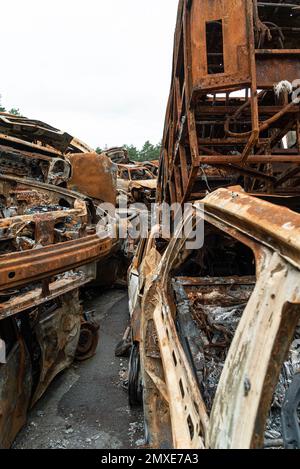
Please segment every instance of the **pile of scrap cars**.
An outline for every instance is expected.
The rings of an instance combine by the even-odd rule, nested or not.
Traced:
[[[28,410],[43,394],[56,375],[69,366],[75,358],[82,360],[91,357],[95,352],[98,340],[98,326],[84,312],[79,299],[79,289],[92,281],[99,283],[113,282],[117,274],[116,254],[120,248],[118,240],[109,236],[105,213],[96,209],[100,202],[116,204],[117,174],[115,166],[106,155],[99,155],[71,136],[41,122],[1,113],[0,120],[0,320],[0,447],[10,447],[16,435],[25,423]]]
[[[146,444],[153,448],[198,449],[263,448],[300,448],[299,408],[300,393],[300,109],[297,86],[300,69],[300,0],[179,0],[174,46],[172,81],[167,109],[160,162],[137,163],[130,160],[125,149],[113,148],[99,156],[83,143],[43,123],[5,114],[0,114],[0,250],[0,447],[9,447],[26,420],[27,411],[42,395],[55,376],[76,358],[83,359],[94,354],[97,341],[97,327],[84,312],[78,298],[80,288],[92,281],[113,283],[118,275],[119,261],[115,253],[134,257],[128,272],[129,302],[131,326],[123,338],[131,350],[128,374],[128,392],[131,406],[143,403]],[[119,216],[133,223],[139,215],[139,202],[149,208],[155,199],[158,217],[146,239],[111,239],[107,214],[96,209],[99,202],[107,202],[121,208]],[[188,218],[179,221],[173,213],[170,236],[165,233],[161,207],[166,204],[182,208],[189,203]],[[204,236],[201,246],[191,248],[190,242],[198,226]],[[122,215],[124,198],[134,206]]]
[[[75,360],[84,360],[94,355],[98,344],[98,326],[89,312],[84,311],[80,293],[82,288],[90,284],[97,287],[111,287],[116,281],[123,282],[138,241],[129,237],[125,239],[119,237],[118,224],[123,224],[126,233],[130,224],[139,220],[141,210],[133,206],[131,212],[126,205],[117,212],[122,196],[126,196],[125,204],[133,204],[143,200],[149,204],[155,200],[156,180],[158,164],[150,162],[143,164],[129,161],[125,149],[114,148],[98,154],[85,144],[70,135],[39,121],[0,112],[0,448],[9,448],[25,423],[28,411],[43,395],[54,378]],[[127,164],[127,175],[120,169]]]
[[[148,239],[141,241],[129,272],[129,287],[132,339],[128,386],[130,402],[135,405],[143,400],[146,440],[150,447],[183,449],[280,448],[300,448],[299,406],[300,402],[300,126],[299,84],[300,60],[300,2],[295,0],[180,0],[175,36],[172,81],[166,116],[157,190],[157,204],[193,205],[189,215],[191,230],[182,237],[182,225],[176,224],[169,238],[162,236],[162,222],[153,228]],[[203,246],[192,250],[187,242],[198,225],[203,228]]]
[[[116,161],[116,157],[111,155],[113,151],[109,150],[105,153],[117,164],[118,176],[117,183],[118,197],[117,201],[119,208],[122,204],[126,207],[139,203],[144,205],[149,209],[151,208],[151,204],[155,204],[156,198],[158,167],[159,163],[156,161],[142,162],[136,162],[129,160],[126,150],[121,150],[123,154],[123,158],[119,157]],[[120,148],[117,154],[120,155]]]

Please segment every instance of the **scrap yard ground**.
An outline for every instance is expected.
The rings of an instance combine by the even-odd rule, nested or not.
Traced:
[[[45,395],[30,413],[27,424],[18,437],[14,445],[14,449],[98,449],[135,448],[143,444],[143,418],[142,409],[131,409],[128,405],[128,398],[123,386],[128,363],[126,358],[116,358],[114,352],[116,345],[120,340],[126,327],[128,316],[128,297],[125,289],[113,289],[99,294],[94,291],[89,291],[89,299],[85,302],[89,307],[95,310],[97,320],[100,324],[100,338],[96,356],[91,360],[81,363],[75,363],[70,369],[58,376]]]

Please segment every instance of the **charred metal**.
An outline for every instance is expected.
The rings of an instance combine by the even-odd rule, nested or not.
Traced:
[[[28,409],[40,399],[55,376],[74,362],[90,358],[96,353],[99,329],[91,311],[86,311],[80,295],[85,285],[110,286],[118,280],[128,284],[130,322],[116,351],[117,356],[130,353],[127,386],[130,406],[143,405],[147,448],[212,449],[300,448],[299,414],[300,330],[300,80],[300,0],[179,0],[174,46],[172,79],[166,114],[160,162],[132,162],[126,149],[115,147],[98,154],[74,137],[42,122],[0,113],[0,447],[8,448],[26,421]],[[126,240],[111,236],[111,226],[126,227],[141,225],[141,212],[150,218],[150,209],[155,202],[158,215],[146,238],[134,239],[129,230]],[[176,206],[177,211],[171,219],[171,237],[164,236],[164,222],[161,209],[163,205]],[[191,250],[188,242],[197,227],[204,227],[202,246]],[[189,202],[188,216],[175,223],[176,214]],[[103,203],[115,208],[114,217],[98,205]]]
[[[147,242],[141,241],[129,273],[130,310],[132,318],[132,364],[129,379],[129,398],[134,405],[143,400],[149,446],[156,448],[212,449],[297,447],[299,438],[298,375],[300,367],[299,248],[300,208],[299,175],[300,147],[299,102],[294,95],[300,70],[299,32],[300,28],[300,2],[243,0],[180,0],[175,35],[172,80],[166,115],[157,189],[157,204],[193,204],[194,210],[190,216],[191,226],[204,223],[204,247],[192,251],[186,247],[187,233],[182,239],[182,226],[174,226],[171,240],[159,240],[153,230]]]
[[[1,343],[0,388],[0,447],[10,447],[20,429],[25,425],[28,409],[41,398],[56,375],[71,365],[74,359],[84,360],[93,356],[97,348],[99,327],[85,312],[79,296],[82,287],[107,277],[107,270],[102,270],[106,262],[114,257],[120,248],[119,240],[110,238],[105,224],[106,213],[97,209],[99,203],[106,202],[116,205],[116,167],[106,155],[98,155],[90,148],[71,136],[40,122],[1,113],[0,120],[0,334]],[[111,283],[115,282],[118,271],[115,267],[110,278]],[[96,232],[100,225],[103,233]]]

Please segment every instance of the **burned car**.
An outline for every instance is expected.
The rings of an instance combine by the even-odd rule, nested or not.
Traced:
[[[110,228],[105,221],[108,215],[97,206],[102,202],[116,203],[116,172],[108,157],[98,155],[72,137],[39,122],[5,115],[0,118],[0,131],[6,133],[6,146],[2,148],[0,163],[0,397],[0,447],[6,448],[10,447],[20,429],[25,424],[28,410],[39,400],[55,377],[72,363],[75,357],[80,360],[91,357],[95,352],[98,341],[98,326],[86,315],[80,300],[80,289],[103,274],[101,267],[119,250],[119,240],[111,237]],[[89,171],[93,171],[94,179],[88,182]],[[0,147],[4,136],[0,137]]]
[[[91,152],[92,149],[72,136],[42,122],[8,114],[0,113],[0,140],[1,162],[1,174],[33,179],[39,182],[44,182],[65,187],[71,172],[71,166],[64,156],[74,153],[82,153]]]
[[[221,449],[240,448],[300,447],[299,426],[299,272],[299,246],[300,208],[299,177],[300,139],[298,86],[295,81],[299,71],[299,2],[243,0],[180,0],[175,35],[172,80],[166,115],[157,187],[157,205],[182,208],[189,202],[194,207],[188,220],[193,228],[203,227],[203,246],[187,249],[188,235],[182,236],[183,218],[180,226],[171,218],[171,237],[159,246],[156,240],[135,274],[133,265],[130,285],[136,310],[133,328],[138,327],[139,345],[133,377],[136,394],[142,390],[148,444],[153,447],[182,449],[205,448]],[[142,265],[147,265],[147,282]],[[160,229],[165,221],[159,216]]]
[[[110,158],[113,163],[118,164],[135,164],[129,158],[128,152],[125,148],[121,147],[114,147],[104,151],[103,153]]]
[[[148,207],[155,202],[156,197],[157,179],[154,177],[152,172],[145,166],[139,164],[119,165],[118,166],[118,181],[117,185],[119,194],[119,199],[123,197],[127,197],[130,203],[143,203]]]
[[[128,271],[128,284],[129,302],[130,324],[130,341],[131,345],[129,366],[128,373],[128,391],[129,403],[132,407],[141,405],[143,401],[143,391],[140,360],[141,326],[142,303],[143,294],[146,289],[148,284],[151,280],[153,272],[153,266],[158,265],[161,259],[161,255],[156,244],[158,232],[158,228],[154,227],[147,238],[141,239],[139,243],[131,265]]]
[[[204,236],[202,248],[192,250],[187,244],[190,235],[182,236],[182,226],[170,242],[160,261],[152,252],[144,261],[151,273],[142,299],[140,321],[140,358],[147,433],[151,447],[238,449],[272,447],[298,447],[299,423],[290,417],[297,414],[299,402],[295,394],[300,370],[300,312],[299,279],[300,216],[284,207],[275,207],[271,203],[249,196],[239,188],[220,189],[194,205],[193,230],[199,224]]]
[[[291,196],[299,193],[299,162],[300,143],[299,110],[299,38],[298,34],[300,26],[299,1],[217,0],[194,0],[190,2],[180,0],[175,36],[172,81],[166,115],[158,184],[158,201],[174,204],[199,199],[218,188],[240,184],[248,193],[265,194],[285,194]]]
[[[156,178],[158,177],[159,167],[159,161],[157,160],[153,160],[149,161],[145,161],[141,163],[140,164],[149,170],[152,174],[154,178]]]

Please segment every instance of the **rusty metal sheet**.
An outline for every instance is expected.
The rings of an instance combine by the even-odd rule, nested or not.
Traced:
[[[157,183],[156,179],[152,179],[154,180],[150,180],[132,181],[130,184],[130,188],[131,190],[136,188],[139,189],[146,189],[155,190],[157,187]]]
[[[289,1],[261,2],[254,0],[195,0],[193,1],[180,1],[174,43],[174,61],[170,94],[167,106],[157,192],[157,202],[182,203],[204,197],[216,188],[235,184],[237,180],[249,194],[291,194],[299,196],[299,173],[294,171],[294,166],[299,160],[300,139],[299,106],[292,98],[293,81],[299,76],[300,51],[297,36],[300,29],[300,17]],[[227,181],[216,176],[218,170],[227,171]],[[212,168],[217,171],[213,175]]]
[[[43,146],[47,146],[63,154],[70,151],[85,151],[83,152],[91,151],[91,148],[81,142],[70,135],[40,121],[29,119],[24,117],[16,116],[5,113],[0,113],[0,133],[2,133],[4,138],[8,137],[7,140],[11,138],[16,139],[15,142],[19,141],[21,143],[23,140],[24,145],[28,144],[37,149]]]
[[[14,335],[10,337],[13,342],[12,348],[8,351],[6,359],[6,364],[0,364],[0,447],[8,449],[14,441],[16,435],[26,423],[28,409],[30,401],[32,385],[31,367],[29,355],[23,340]],[[0,323],[0,336],[6,339],[8,332],[4,335],[4,327],[8,329],[7,324]],[[15,324],[11,323],[9,327],[13,328]]]
[[[41,279],[46,278],[71,269],[103,259],[112,253],[113,249],[117,247],[117,241],[112,240],[109,236],[102,239],[96,235],[91,235],[77,240],[48,246],[32,251],[5,255],[1,257],[0,276],[0,291],[26,284]]]
[[[276,84],[282,81],[289,81],[291,84],[296,78],[300,76],[300,50],[296,55],[294,52],[289,54],[287,51],[283,54],[276,50],[256,50],[257,87],[261,89],[269,89]]]
[[[39,314],[37,323],[33,330],[41,350],[40,369],[40,374],[37,387],[31,401],[32,406],[39,400],[55,377],[62,371],[70,366],[73,362],[78,344],[81,323],[82,307],[79,301],[79,294],[78,290],[75,290],[60,297],[55,308],[43,308]]]
[[[72,166],[72,175],[68,183],[69,190],[78,191],[85,194],[90,197],[97,200],[115,205],[116,203],[116,187],[117,171],[116,167],[106,155],[99,155],[96,153],[86,153],[82,154],[71,154],[67,156]]]
[[[250,47],[254,48],[253,38],[252,9],[252,0],[200,0],[192,2],[190,17],[191,43],[192,77],[193,88],[198,88],[204,91],[211,91],[217,89],[222,89],[239,85],[242,83],[247,84],[251,84],[252,74],[250,56],[251,51]],[[222,31],[222,37],[215,38],[213,46],[209,42],[214,39],[209,36],[209,27],[216,24],[221,25]],[[220,72],[217,66],[221,59],[223,62],[223,68]],[[211,62],[215,69],[209,69],[209,58],[212,58]],[[219,54],[214,62],[212,54]],[[220,48],[217,47],[217,39],[220,43]]]
[[[0,320],[13,316],[49,301],[82,287],[92,282],[96,277],[95,267],[92,269],[93,264],[89,266],[87,273],[83,267],[76,272],[73,271],[64,273],[43,285],[35,284],[25,287],[23,292],[21,291],[10,291],[6,292],[6,302],[1,299],[0,308]]]
[[[142,302],[141,325],[141,349],[145,397],[144,406],[150,441],[154,447],[161,447],[171,430],[171,440],[167,442],[177,449],[187,448],[260,448],[264,446],[265,429],[275,411],[273,406],[269,417],[272,400],[283,364],[290,368],[288,354],[300,317],[299,279],[300,273],[299,215],[284,207],[275,207],[269,203],[232,188],[219,190],[205,198],[202,205],[195,203],[199,216],[206,221],[206,241],[203,248],[193,253],[185,249],[185,240],[175,234],[171,240],[160,262],[152,265],[153,277],[146,287]],[[186,292],[186,298],[178,295],[176,301],[170,293],[174,271],[177,276],[175,280]],[[203,272],[203,277],[186,277],[186,269],[191,268],[191,254],[194,258],[198,271]],[[155,334],[159,352],[154,362],[148,352],[148,345]],[[188,348],[184,346],[186,340],[195,339],[195,323],[199,334],[198,340]],[[236,271],[242,264],[245,277],[232,276],[232,269]],[[201,373],[204,362],[207,373],[198,383],[194,373]],[[209,273],[214,263],[218,273],[224,272],[224,277],[217,277]],[[194,327],[181,323],[182,316],[194,320]],[[231,313],[234,322],[227,331],[224,325]],[[199,351],[192,357],[192,367],[190,355],[198,343]],[[214,322],[213,318],[218,316],[224,318]],[[191,327],[187,334],[184,327]],[[249,268],[245,272],[245,261]],[[170,422],[166,426],[166,415]],[[237,255],[238,263],[233,262]],[[252,276],[253,269],[257,275]]]

